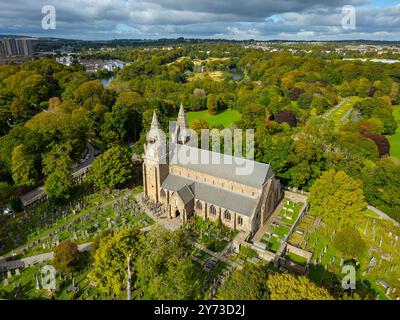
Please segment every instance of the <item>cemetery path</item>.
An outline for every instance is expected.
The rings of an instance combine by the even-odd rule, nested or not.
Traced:
[[[192,241],[189,242],[196,247],[196,248],[201,250],[214,257],[215,259],[220,260],[229,265],[240,270],[241,268],[242,270],[242,266],[224,257],[223,256],[227,249],[230,245],[231,243],[228,244],[222,252],[217,253],[208,249],[204,246],[196,242]]]
[[[53,252],[47,252],[49,253],[45,253],[20,259],[18,260],[8,261],[4,261],[0,262],[0,269],[7,270],[25,267],[29,266],[49,260],[51,260],[53,256]],[[83,252],[87,251],[91,249],[93,242],[89,242],[79,245],[78,246],[79,251]]]
[[[22,253],[22,251],[29,248],[29,245],[33,244],[35,241],[39,241],[39,242],[44,240],[48,237],[51,232],[51,230],[48,231],[48,232],[39,238],[28,242],[21,246],[12,250],[12,251],[2,256],[0,256],[0,263],[5,260],[5,259],[14,255],[18,253]],[[107,201],[103,203],[94,209],[93,210],[89,210],[86,214],[90,214],[90,211],[101,209],[101,208],[114,203],[118,201],[122,198],[126,196],[127,194],[125,191],[123,194],[113,199]],[[71,220],[57,226],[56,230],[57,230],[75,221],[75,219],[78,219],[82,216],[77,216],[77,217]]]

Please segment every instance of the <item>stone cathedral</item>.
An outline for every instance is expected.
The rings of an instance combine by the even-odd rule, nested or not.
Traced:
[[[275,177],[270,165],[246,159],[218,153],[191,146],[187,143],[191,137],[186,133],[187,122],[184,110],[181,105],[177,121],[170,132],[172,138],[168,142],[164,139],[156,114],[154,113],[143,156],[143,175],[144,195],[154,202],[162,204],[166,210],[169,218],[179,218],[185,223],[190,216],[196,215],[213,221],[219,220],[229,228],[254,234],[258,229],[266,223],[268,218],[273,212],[284,195],[280,183]],[[239,166],[248,165],[252,170],[247,174],[237,174]],[[188,154],[195,157],[200,161],[190,161],[184,160]],[[208,160],[214,157],[219,157],[220,161],[216,163]]]

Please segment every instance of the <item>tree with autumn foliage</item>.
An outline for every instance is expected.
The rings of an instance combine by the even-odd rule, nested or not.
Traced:
[[[310,190],[310,195],[308,199],[310,206],[309,215],[320,217],[326,224],[336,228],[341,228],[347,226],[354,226],[360,223],[363,217],[363,212],[367,205],[362,188],[361,182],[352,178],[342,171],[329,170],[323,173],[319,179],[314,183]]]

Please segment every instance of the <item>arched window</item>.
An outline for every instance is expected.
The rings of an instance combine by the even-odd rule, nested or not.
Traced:
[[[216,214],[216,210],[214,206],[212,204],[210,207],[210,214],[215,216]]]
[[[230,222],[231,218],[231,213],[227,210],[225,210],[224,213],[224,218],[225,220],[229,220]]]
[[[202,204],[198,199],[196,203],[196,207],[198,210],[202,210]]]
[[[238,226],[239,225],[243,225],[243,218],[240,216],[238,216],[237,221]]]
[[[166,193],[164,189],[161,189],[160,193],[160,197],[162,198],[166,198]]]

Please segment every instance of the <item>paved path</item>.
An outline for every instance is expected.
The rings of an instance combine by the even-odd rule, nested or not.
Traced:
[[[45,253],[33,256],[20,259],[19,260],[7,261],[0,262],[0,270],[8,270],[25,267],[29,266],[49,260],[53,259],[53,252],[47,252],[49,253]],[[93,242],[89,242],[79,245],[78,246],[79,251],[83,252],[88,251],[91,249]]]
[[[344,98],[340,103],[331,109],[325,114],[324,113],[323,118],[327,119],[326,118],[328,117],[334,112],[338,109],[346,102],[350,99],[346,98]]]
[[[135,194],[135,198],[142,207],[146,213],[148,215],[157,223],[161,225],[167,229],[171,231],[174,231],[178,229],[181,225],[181,219],[179,218],[174,218],[172,219],[167,217],[166,215],[156,216],[144,202],[143,199],[143,193]]]

